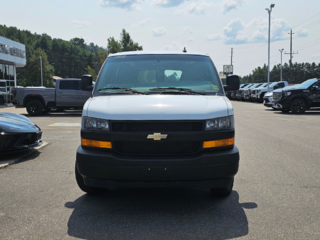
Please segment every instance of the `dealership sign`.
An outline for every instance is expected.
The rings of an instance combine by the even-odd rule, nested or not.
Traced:
[[[15,47],[10,47],[7,45],[0,43],[0,53],[9,54],[16,57],[25,58],[25,51],[17,48]]]

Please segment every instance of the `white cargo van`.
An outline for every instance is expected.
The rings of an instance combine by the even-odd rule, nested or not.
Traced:
[[[141,51],[117,53],[109,56],[101,69],[95,85],[92,84],[92,77],[88,75],[81,76],[81,90],[92,91],[92,96],[88,99],[83,108],[81,135],[81,144],[77,151],[75,174],[78,185],[84,191],[88,193],[97,193],[106,188],[110,189],[122,187],[193,187],[209,189],[215,196],[226,196],[231,193],[235,175],[238,171],[239,161],[239,152],[235,144],[234,113],[231,103],[225,95],[225,91],[233,91],[239,89],[239,77],[235,75],[229,75],[226,81],[228,86],[222,86],[217,70],[209,56],[199,53],[175,52],[146,52]]]

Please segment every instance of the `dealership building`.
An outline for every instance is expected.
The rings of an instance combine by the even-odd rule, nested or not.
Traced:
[[[16,87],[17,85],[16,68],[19,67],[24,67],[26,64],[26,56],[25,45],[8,39],[0,36],[0,86],[2,87],[6,86],[9,92],[11,87]]]

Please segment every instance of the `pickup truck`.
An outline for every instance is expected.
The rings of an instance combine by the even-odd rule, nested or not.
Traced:
[[[251,93],[252,89],[254,89],[260,86],[261,85],[263,84],[261,83],[257,83],[248,88],[243,91],[243,99],[245,100],[252,101],[251,97]]]
[[[242,100],[243,102],[244,98],[244,94],[243,96],[244,91],[254,85],[252,82],[251,84],[249,84],[239,89],[236,93],[236,99],[238,100]]]
[[[282,90],[286,90],[294,87],[297,85],[291,85],[286,87],[278,89],[277,89],[271,92],[267,92],[264,96],[263,100],[264,100],[263,102],[264,106],[268,107],[272,107],[273,109],[277,109],[275,108],[274,108],[272,103],[273,101],[273,93],[274,91],[278,91],[278,93],[280,89]]]
[[[309,79],[304,82],[289,89],[281,89],[273,91],[273,107],[282,111],[283,112],[290,112],[297,114],[301,114],[313,107],[320,108],[320,79],[315,78],[313,79]]]
[[[231,91],[226,93],[229,94],[230,97],[228,98],[231,100],[235,100],[236,99],[236,95],[237,91]],[[248,85],[248,83],[244,84],[241,84],[239,88],[242,88]]]
[[[56,80],[56,84],[55,88],[13,88],[13,96],[14,98],[12,103],[14,104],[16,108],[25,107],[30,116],[36,116],[47,113],[52,109],[58,110],[71,109],[82,109],[84,104],[91,94],[86,91],[82,91],[80,88],[80,79],[60,79]]]
[[[253,93],[252,97],[253,101],[257,101],[257,102],[261,103],[263,102],[263,98],[265,94],[269,91],[273,91],[280,88],[283,88],[289,85],[288,82],[284,81],[280,81],[278,82],[274,82],[269,85],[269,88],[268,85],[262,88],[257,88]]]
[[[80,189],[90,194],[98,193],[106,189],[126,187],[185,187],[210,189],[214,196],[225,197],[231,193],[235,176],[238,170],[240,160],[239,151],[234,142],[235,133],[234,114],[232,105],[224,92],[238,90],[241,81],[237,75],[228,75],[226,79],[227,85],[223,86],[218,73],[210,57],[204,53],[174,52],[155,52],[133,51],[113,54],[108,56],[99,73],[95,86],[92,85],[92,76],[84,75],[81,79],[81,89],[90,92],[91,96],[85,104],[82,112],[81,143],[77,150],[75,172],[76,181]]]

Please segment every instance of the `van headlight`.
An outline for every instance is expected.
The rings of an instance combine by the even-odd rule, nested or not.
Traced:
[[[234,116],[226,116],[228,117],[223,117],[206,120],[205,127],[205,131],[215,130],[232,129],[234,126]]]
[[[109,121],[104,119],[93,118],[89,117],[83,117],[82,120],[82,128],[86,129],[97,130],[109,131],[110,130],[109,125]]]

